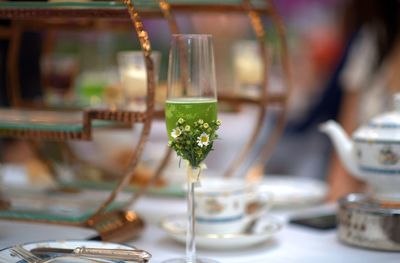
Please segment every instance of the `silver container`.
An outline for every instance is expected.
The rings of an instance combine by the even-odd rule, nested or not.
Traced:
[[[399,207],[389,208],[391,207],[383,207],[378,203],[362,194],[351,194],[339,200],[338,229],[338,237],[343,243],[370,249],[393,251],[400,251],[400,211]]]

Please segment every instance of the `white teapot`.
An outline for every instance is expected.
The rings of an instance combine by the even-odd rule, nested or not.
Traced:
[[[357,129],[353,134],[351,140],[340,125],[336,122],[332,120],[328,121],[320,126],[320,130],[326,133],[331,138],[341,160],[344,165],[351,174],[367,183],[372,190],[371,194],[373,198],[379,201],[392,202],[400,202],[400,94],[395,94],[394,99],[395,111],[388,112],[374,118],[367,124]]]

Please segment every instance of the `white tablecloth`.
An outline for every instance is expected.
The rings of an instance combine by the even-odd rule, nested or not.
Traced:
[[[400,262],[400,253],[396,253],[367,250],[348,246],[338,242],[335,231],[319,231],[291,225],[284,225],[283,229],[271,240],[253,247],[248,248],[220,251],[215,251],[198,249],[199,255],[217,260],[223,263],[261,263],[272,262],[277,263],[302,262],[306,263],[311,262],[328,263],[333,262],[350,263],[396,263]],[[184,256],[184,246],[172,240],[158,226],[159,219],[166,216],[185,212],[185,203],[183,199],[147,198],[140,199],[135,208],[146,220],[147,226],[141,237],[130,244],[148,251],[153,255],[151,262],[159,262],[166,259]],[[37,241],[59,239],[85,239],[96,234],[95,232],[87,229],[51,225],[15,222],[0,220],[0,249],[16,244]]]

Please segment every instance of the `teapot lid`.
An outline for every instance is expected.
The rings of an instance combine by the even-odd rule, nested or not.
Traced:
[[[394,94],[394,111],[384,113],[378,116],[373,118],[368,124],[363,126],[356,130],[353,136],[355,140],[380,141],[388,141],[393,142],[400,141],[400,93]]]

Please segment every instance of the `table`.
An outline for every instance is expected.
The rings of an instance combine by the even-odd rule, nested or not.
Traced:
[[[222,263],[259,263],[272,262],[277,263],[298,262],[302,263],[315,262],[332,263],[337,262],[366,263],[370,262],[391,263],[400,262],[400,253],[367,250],[345,245],[337,240],[335,231],[324,231],[312,230],[302,227],[285,224],[282,230],[271,240],[265,243],[249,248],[220,251],[215,251],[198,249],[198,255],[218,260]],[[158,226],[159,219],[166,216],[185,212],[185,200],[177,198],[143,197],[135,206],[137,211],[141,214],[148,224],[140,239],[128,243],[147,250],[154,256],[151,261],[156,263],[169,258],[184,256],[184,246],[170,239]],[[0,247],[3,248],[20,243],[58,239],[85,239],[94,235],[94,231],[88,229],[51,225],[5,221],[0,221]],[[270,213],[282,218],[289,213],[280,211]]]

